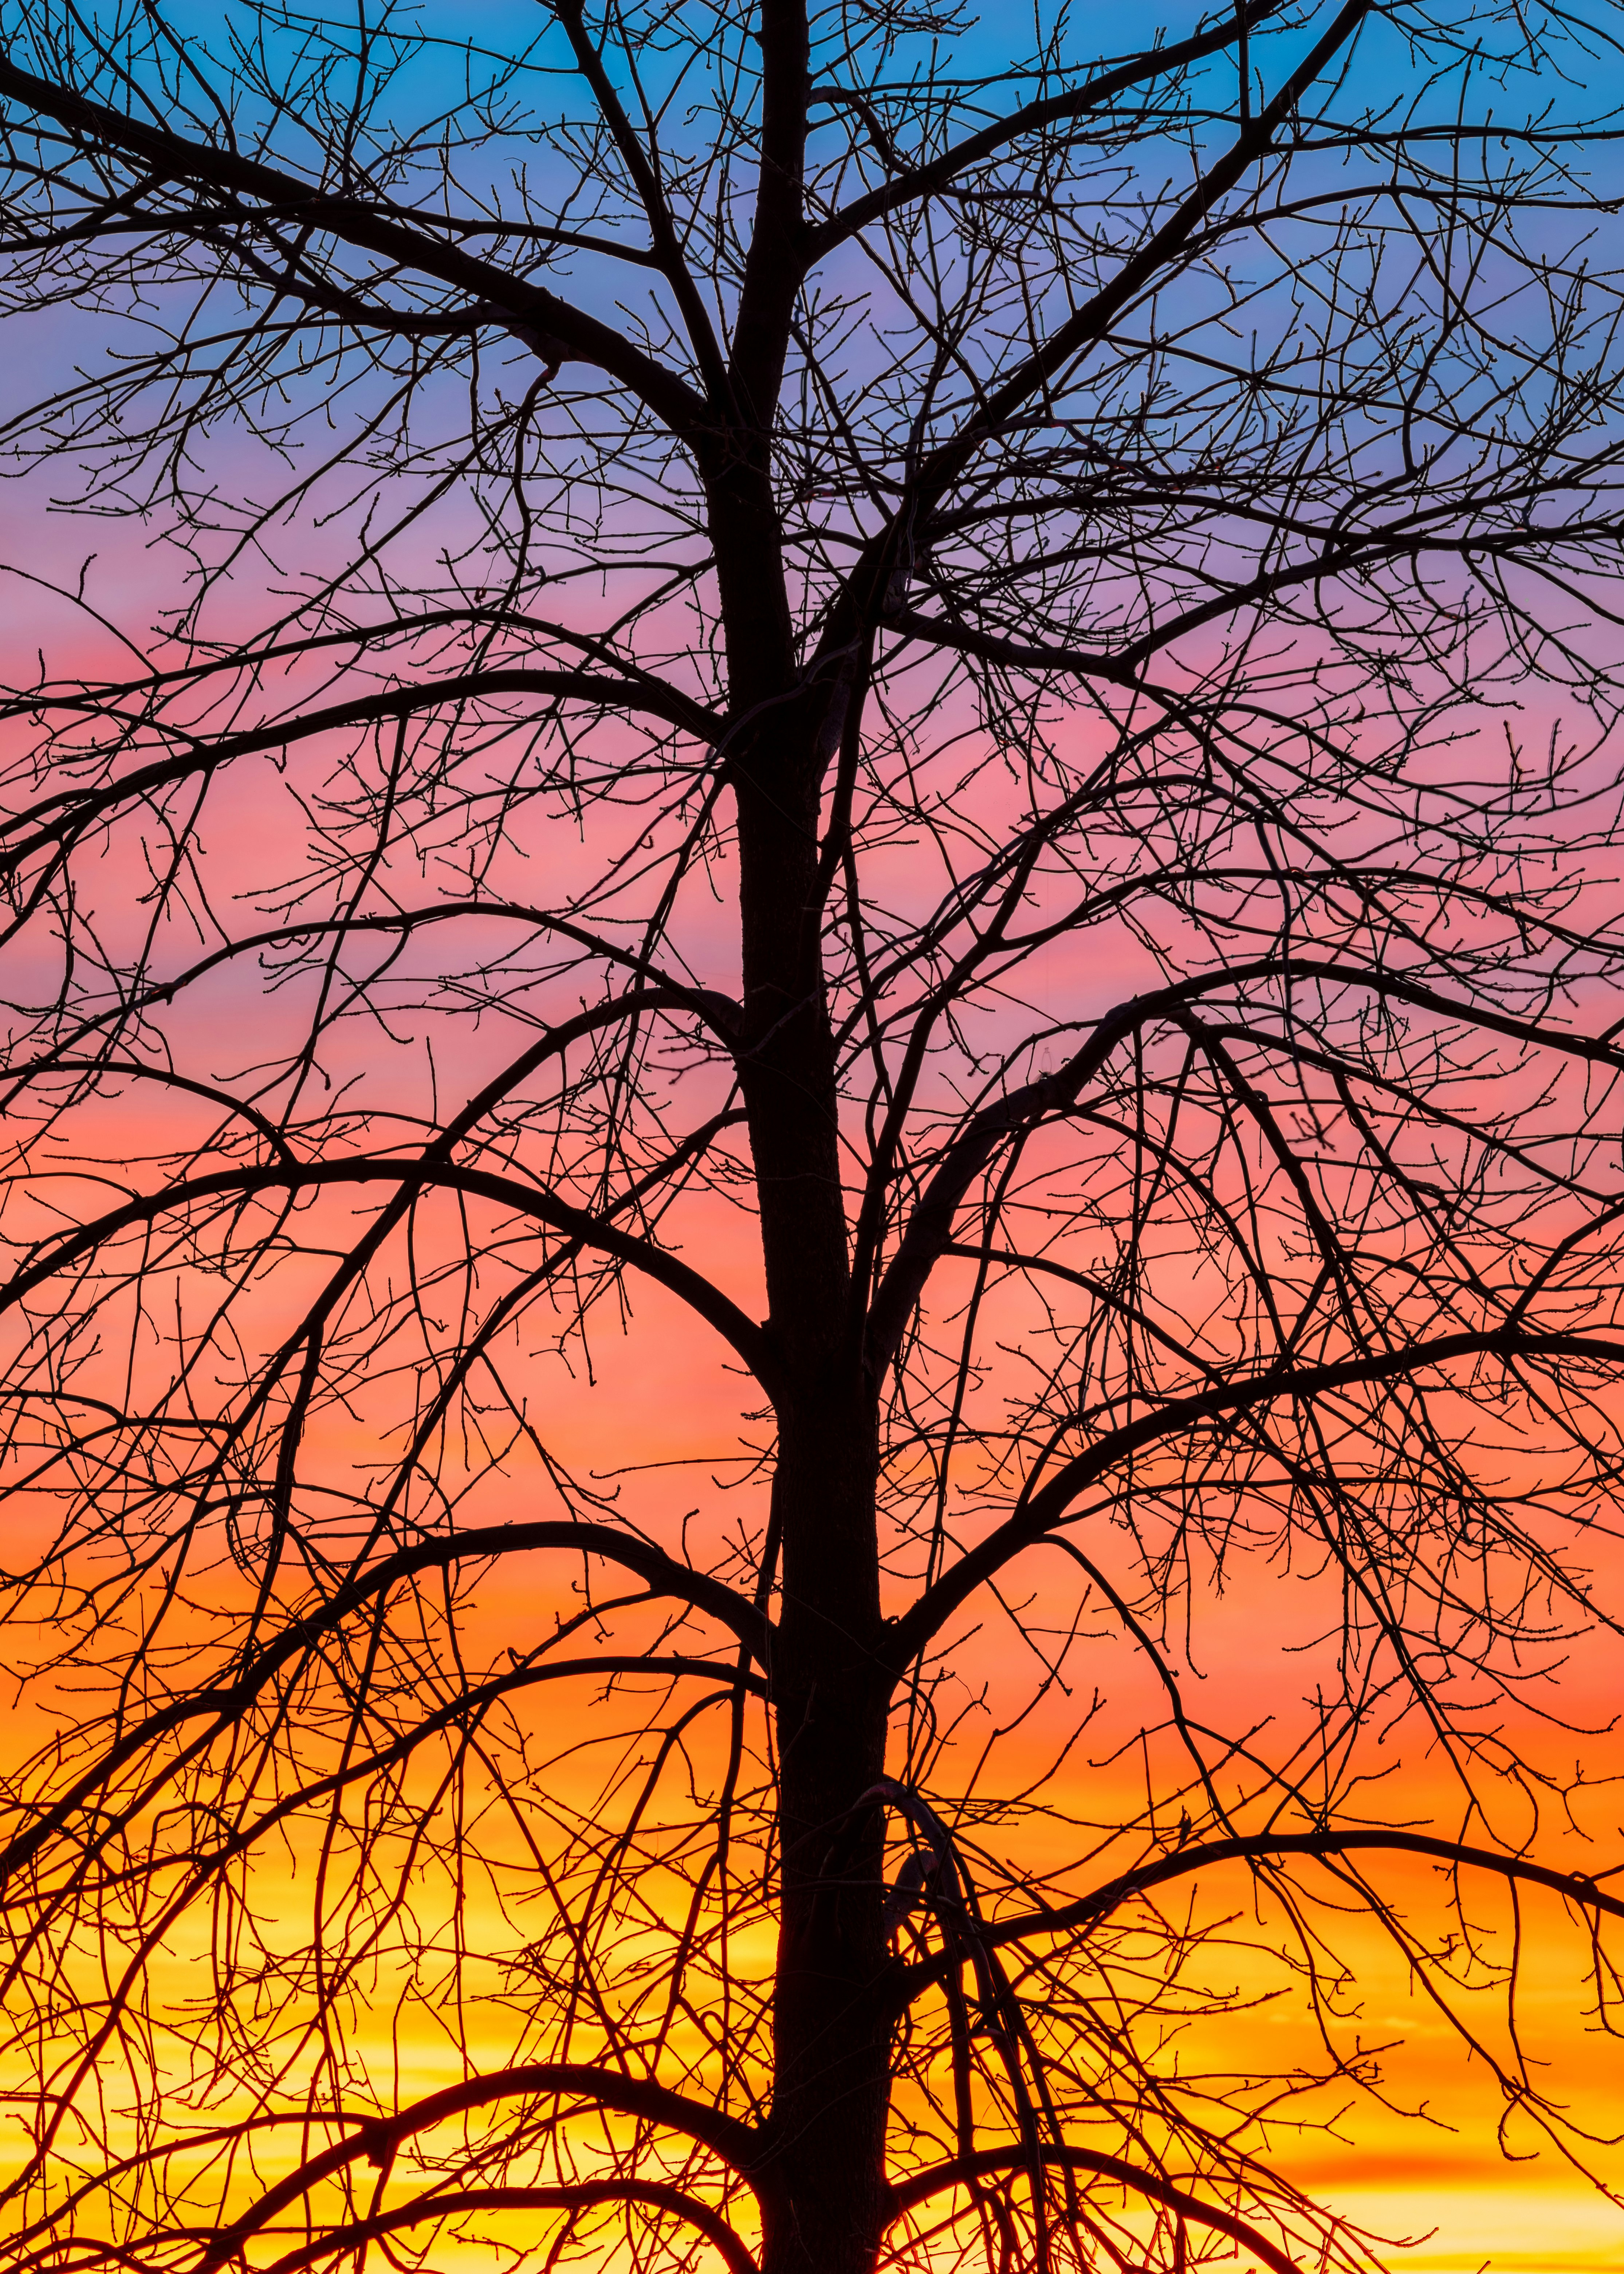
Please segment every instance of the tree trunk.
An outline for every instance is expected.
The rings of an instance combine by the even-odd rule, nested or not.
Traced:
[[[880,1814],[854,1805],[883,1769],[889,1685],[881,1669],[875,1404],[852,1314],[847,1224],[840,1168],[835,1052],[824,992],[818,840],[822,762],[832,685],[805,683],[797,663],[763,437],[742,438],[711,493],[718,575],[727,629],[732,710],[744,726],[729,761],[738,813],[744,1024],[739,1063],[758,1189],[771,1337],[788,1388],[780,1394],[775,1503],[781,1540],[779,1632],[771,1669],[779,1781],[780,1937],[775,1995],[772,2210],[764,2242],[763,2274],[868,2274],[884,2225],[888,2046],[877,1990],[883,1966]]]
[[[886,1955],[882,1929],[880,1811],[854,1805],[883,1769],[887,1697],[876,1668],[879,1637],[872,1423],[856,1401],[827,1397],[810,1401],[781,1437],[779,1491],[785,1547],[783,1605],[772,1683],[780,1767],[780,1935],[775,1999],[774,2164],[784,2208],[765,2236],[765,2274],[868,2274],[885,2222],[884,2142],[889,2098],[886,2026],[877,1990]]]
[[[889,2094],[886,2025],[879,2019],[878,1977],[883,1967],[879,1812],[854,1805],[883,1769],[889,1686],[881,1670],[875,1406],[850,1321],[846,1216],[839,1179],[833,1055],[818,962],[811,817],[775,801],[742,829],[744,868],[770,850],[756,871],[758,956],[747,958],[747,1018],[759,1040],[744,1081],[763,1208],[771,1333],[791,1386],[780,1406],[775,1502],[781,1529],[781,1600],[771,1687],[779,1765],[780,1938],[775,1999],[775,2082],[771,2129],[779,2203],[765,2239],[764,2274],[868,2274],[883,2227],[885,2128]]]

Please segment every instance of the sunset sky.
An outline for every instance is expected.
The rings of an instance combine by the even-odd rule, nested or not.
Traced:
[[[1282,2172],[1390,2246],[1394,2265],[1419,2274],[1624,2274],[1624,2210],[1538,2142],[1520,2115],[1498,2141],[1503,2103],[1378,1924],[1306,1877],[1328,1939],[1353,1965],[1358,1985],[1333,1997],[1330,2026],[1339,2050],[1380,2053],[1380,2092],[1320,2091],[1276,2131],[1272,2150]],[[540,1300],[494,1344],[523,1403],[488,1407],[491,1444],[504,1440],[500,1460],[472,1434],[446,1449],[432,1520],[500,1524],[553,1515],[569,1505],[558,1478],[575,1478],[673,1555],[715,1563],[765,1532],[766,1493],[756,1465],[771,1435],[757,1388],[718,1336],[665,1288],[639,1283],[633,1301],[604,1299],[588,1330],[556,1340]],[[1124,1868],[1115,1829],[1140,1817],[1148,1787],[1176,1795],[1186,1773],[1147,1653],[1124,1630],[1087,1631],[1061,1680],[1048,1669],[1021,1623],[1063,1625],[1088,1587],[1056,1556],[1029,1554],[998,1600],[979,1600],[951,1630],[959,1645],[958,1688],[943,1690],[961,1722],[933,1761],[943,1789],[966,1790],[999,1732],[996,1769],[988,1772],[1001,1795],[1047,1781],[1050,1818],[1034,1811],[987,1834],[1013,1861],[1079,1889]],[[293,1054],[320,989],[309,968],[283,986],[272,958],[222,960],[176,1004],[160,1004],[143,1042],[151,1078],[75,1107],[35,1162],[36,1181],[7,1196],[13,1241],[93,1217],[131,1184],[144,1186],[222,1126],[219,1096],[257,1096],[260,1068]],[[357,737],[233,763],[201,794],[195,874],[201,880],[185,914],[153,916],[169,839],[144,819],[121,824],[84,853],[76,873],[77,910],[111,966],[136,959],[152,929],[154,961],[169,971],[204,959],[225,935],[239,937],[293,901],[285,872],[305,877],[310,907],[350,889],[321,802]],[[313,1105],[355,1117],[340,1141],[400,1146],[443,1124],[550,1020],[575,1015],[585,981],[545,969],[497,1008],[478,995],[524,927],[505,915],[429,930],[379,950],[388,966],[365,1014],[335,1027],[302,1078]],[[488,1306],[530,1267],[489,1196],[442,1193],[425,1201],[367,1281],[379,1318],[401,1313],[337,1397],[316,1406],[298,1452],[312,1552],[266,1578],[266,1600],[289,1599],[363,1532],[375,1480],[398,1455],[417,1412],[407,1359],[398,1355],[413,1331],[436,1365],[481,1305]],[[114,677],[182,652],[161,627],[186,593],[195,564],[169,539],[157,509],[67,510],[62,465],[47,456],[5,493],[10,568],[0,607],[0,666],[9,684]],[[1189,1623],[1180,1606],[1157,1640],[1203,1722],[1289,1753],[1337,1673],[1343,1573],[1242,1545],[1222,1566],[1188,1553]],[[1587,1942],[1553,1895],[1536,1892],[1514,1901],[1500,1881],[1473,1881],[1468,1909],[1482,1949],[1500,1961],[1522,1953],[1515,2009],[1500,1991],[1473,1991],[1460,2013],[1496,2052],[1519,2042],[1596,2142],[1595,2162],[1624,2202],[1624,2040],[1598,2026],[1584,1983]],[[1617,1634],[1524,1656],[1513,1701],[1490,1708],[1462,1677],[1462,1713],[1498,1766],[1500,1739],[1522,1747],[1551,1791],[1541,1803],[1539,1860],[1588,1873],[1624,1869],[1624,1736]],[[514,1918],[539,1905],[534,1882],[502,1913],[490,1886],[470,1886],[456,1929],[486,2002],[469,2022],[421,1952],[387,1962],[356,2029],[357,2067],[421,2095],[461,2074],[465,2049],[488,2047],[493,2065],[524,2037],[508,1994]],[[1205,1876],[1191,1898],[1194,1919],[1222,1924],[1203,1960],[1216,1986],[1239,1994],[1243,2010],[1194,2022],[1184,2056],[1192,2070],[1291,2074],[1317,2057],[1313,2024],[1288,1923],[1258,1901],[1239,1868]],[[1001,996],[966,1020],[963,1064],[1050,1028],[1067,1035],[1136,995],[1158,969],[1154,946],[1125,920],[1058,941],[1034,960],[1025,1004]],[[575,820],[561,804],[491,849],[480,890],[519,907],[572,905],[613,860],[634,870],[678,825],[631,797]],[[132,1582],[122,1633],[155,1616],[175,1580],[177,1604],[162,1613],[165,1664],[184,1673],[189,1649],[202,1668],[252,1605],[259,1578],[218,1544],[246,1517],[225,1492],[199,1531],[207,1551],[167,1547]],[[216,636],[258,623],[292,588],[318,582],[369,529],[365,500],[303,501],[221,581],[208,621]],[[109,1311],[130,1344],[93,1352],[84,1379],[136,1413],[229,1275],[196,1261],[151,1267],[161,1296],[119,1294]],[[475,1673],[517,1662],[581,1602],[579,1560],[515,1555],[486,1572],[460,1608],[460,1645]],[[299,1216],[274,1269],[244,1280],[231,1325],[259,1354],[275,1347],[357,1227],[377,1209],[375,1192],[323,1193]],[[759,1246],[742,1175],[729,1188],[694,1189],[661,1221],[661,1236],[738,1305],[748,1322],[765,1308]],[[1413,1714],[1396,1734],[1373,1716],[1359,1758],[1372,1784],[1369,1821],[1453,1832],[1462,1821],[1461,1786]],[[614,1713],[588,1684],[559,1684],[530,1695],[520,1718],[547,1760],[540,1803],[589,1808]],[[688,877],[666,936],[701,988],[741,991],[733,854]],[[0,409],[70,383],[129,333],[93,305],[34,319],[26,355],[0,371]],[[981,1314],[992,1354],[969,1395],[988,1443],[1049,1331],[1030,1281],[995,1287]],[[1417,766],[1498,765],[1513,731],[1533,750],[1558,746],[1573,723],[1558,696],[1497,687],[1455,744],[1429,751]],[[330,1867],[315,1814],[269,1841],[252,1883],[267,1948],[310,1914],[311,1890]],[[886,908],[916,918],[941,892],[947,856],[924,826],[896,830],[866,855],[865,885]],[[156,2059],[180,2074],[205,2034],[209,1941],[196,1918],[163,1944],[157,1978],[173,1999],[174,2037]],[[1531,1490],[1541,1453],[1507,1432],[1505,1411],[1440,1391],[1437,1407],[1507,1498]],[[199,449],[199,489],[213,483],[228,517],[282,476],[278,454],[229,428]],[[76,1669],[60,1690],[19,1683],[4,1745],[6,1767],[66,1728],[102,1675]],[[429,589],[462,542],[473,548],[472,504],[454,494],[394,546],[393,573]],[[1371,1873],[1396,1917],[1425,1942],[1449,1931],[1447,1890],[1430,1864],[1385,1858]],[[416,847],[368,869],[352,905],[448,890],[454,862],[437,848],[415,868]],[[1207,1260],[1179,1247],[1176,1226],[1153,1257],[1159,1301],[1221,1314]],[[255,717],[257,704],[333,700],[326,657],[244,682],[232,700]],[[1011,828],[1019,770],[987,764],[962,792],[960,817]],[[688,1127],[722,1096],[721,1076],[696,1058],[660,1063]],[[1053,743],[1069,765],[1116,748],[1117,721],[1079,704]],[[994,72],[1014,53],[1013,35],[995,10],[958,37],[957,66]],[[11,950],[11,1001],[54,985],[55,945],[43,926]],[[493,47],[526,37],[533,11],[483,0],[464,26]],[[1624,1547],[1613,1531],[1582,1544],[1600,1600],[1624,1597]],[[1504,1845],[1532,1836],[1528,1788],[1509,1773],[1493,1784],[1502,1815],[1489,1829]],[[933,1284],[931,1331],[968,1303],[974,1276],[963,1248]],[[55,1613],[41,1596],[16,1622],[10,1661],[21,1673],[44,1650]],[[966,703],[931,720],[953,765],[990,732]],[[923,1568],[913,1532],[895,1548],[883,1608],[893,1615],[913,1599]],[[7,1569],[19,1569],[49,1527],[41,1497],[13,1506]],[[549,585],[572,636],[603,599],[582,583]],[[402,1885],[426,1909],[449,1883],[442,1862],[413,1859]],[[1072,1173],[1070,1132],[1029,1148],[1034,1178]],[[693,1741],[695,1790],[726,1753],[720,1713]],[[380,731],[356,761],[384,805],[389,737]],[[520,1828],[490,1833],[515,1885],[532,1861]],[[1063,882],[1040,875],[1029,893],[1034,925],[1062,907]],[[773,1956],[759,1916],[741,1936],[763,1979]],[[635,1600],[616,1633],[638,1647],[657,1630]],[[1360,59],[1372,83],[1399,69],[1393,39]],[[1094,1550],[1107,1570],[1126,1564],[1125,1525]],[[632,745],[618,721],[598,729],[598,760]],[[20,754],[27,722],[0,725],[0,756]],[[958,1059],[939,1074],[942,1096],[968,1092]],[[199,738],[240,722],[237,712],[192,720]],[[455,388],[428,392],[434,417],[457,409]],[[331,430],[344,432],[353,404],[335,388]],[[490,367],[523,361],[510,339],[490,350]],[[216,12],[200,5],[177,19],[207,33]],[[577,1141],[560,1104],[558,1159]],[[433,92],[415,65],[402,101]],[[1592,760],[1596,782],[1620,761],[1605,747]],[[195,1087],[166,1088],[159,1079],[176,1065]],[[614,916],[632,940],[632,890]],[[1248,1772],[1226,1758],[1223,1774],[1241,1791]],[[1595,1026],[1617,1016],[1597,990]],[[542,1118],[511,1138],[515,1160]],[[86,1570],[107,1543],[86,1534]],[[996,1450],[978,1451],[981,1477],[992,1476]],[[195,1392],[200,1412],[225,1374]],[[448,2270],[462,2264],[455,2248],[440,2254]],[[1157,1840],[1176,1838],[1174,1824],[1152,1827]]]

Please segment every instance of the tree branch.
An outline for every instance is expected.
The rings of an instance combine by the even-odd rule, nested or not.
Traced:
[[[0,854],[0,875],[11,871],[34,850],[78,836],[118,806],[246,757],[326,733],[409,717],[420,711],[504,694],[543,695],[611,707],[646,711],[710,743],[719,740],[726,730],[711,712],[652,681],[617,680],[590,673],[509,667],[472,673],[431,684],[392,689],[274,723],[210,740],[182,755],[153,762],[97,788],[62,791],[0,821],[0,840],[34,830]]]
[[[1424,1856],[1453,1867],[1481,1870],[1515,1883],[1538,1886],[1588,1909],[1624,1920],[1624,1897],[1608,1894],[1590,1875],[1560,1871],[1495,1850],[1418,1833],[1375,1829],[1237,1836],[1181,1847],[1138,1869],[1121,1874],[1074,1902],[979,1925],[976,1939],[989,1948],[1023,1942],[1034,1936],[1064,1933],[1092,1924],[1139,1895],[1211,1866],[1238,1860],[1255,1864],[1295,1856],[1323,1861],[1350,1854],[1392,1852]],[[962,1962],[962,1954],[951,1949],[907,1968],[896,1985],[898,2012]]]
[[[583,2180],[564,2186],[492,2187],[455,2190],[379,2212],[349,2225],[329,2229],[320,2240],[268,2263],[265,2274],[291,2274],[339,2251],[350,2250],[378,2235],[462,2210],[538,2209],[579,2210],[608,2203],[640,2204],[673,2212],[699,2230],[723,2257],[732,2274],[758,2274],[756,2260],[731,2228],[705,2205],[677,2187],[650,2180]]]
[[[887,1660],[898,1675],[912,1661],[951,1612],[1006,1562],[1062,1520],[1071,1500],[1132,1455],[1204,1423],[1216,1423],[1275,1400],[1311,1398],[1332,1390],[1401,1379],[1463,1358],[1497,1356],[1507,1363],[1515,1358],[1572,1357],[1613,1366],[1624,1366],[1624,1338],[1615,1344],[1577,1334],[1523,1332],[1504,1326],[1484,1332],[1463,1331],[1395,1349],[1312,1367],[1274,1367],[1249,1382],[1178,1397],[1113,1432],[1064,1465],[1032,1500],[960,1559],[889,1630]]]
[[[273,1164],[223,1170],[179,1182],[155,1194],[140,1195],[103,1216],[62,1237],[47,1255],[17,1273],[0,1291],[0,1311],[15,1305],[54,1275],[119,1233],[197,1200],[381,1182],[410,1183],[475,1193],[527,1215],[640,1270],[680,1297],[729,1343],[770,1394],[783,1388],[772,1348],[760,1328],[703,1275],[650,1243],[619,1231],[602,1218],[512,1178],[450,1162],[432,1163],[364,1159]]]
[[[162,126],[138,120],[0,58],[0,93],[103,151],[118,151],[147,164],[158,177],[206,184],[229,196],[252,199],[269,214],[291,219],[467,292],[477,305],[469,309],[470,326],[482,320],[477,306],[508,312],[521,334],[531,329],[557,337],[577,358],[602,369],[628,387],[674,432],[692,440],[704,434],[709,416],[703,397],[607,325],[548,290],[454,246],[440,244],[361,200],[328,194],[254,158],[188,139]]]
[[[1217,990],[1263,980],[1349,987],[1507,1037],[1528,1048],[1542,1048],[1624,1072],[1624,1044],[1608,1036],[1590,1037],[1501,1013],[1486,1005],[1455,1000],[1431,987],[1372,966],[1294,957],[1289,961],[1271,957],[1185,979],[1126,1001],[1098,1020],[1085,1045],[1056,1072],[1023,1085],[971,1117],[950,1144],[914,1209],[874,1298],[868,1327],[868,1363],[876,1374],[896,1355],[912,1311],[936,1261],[951,1243],[954,1217],[967,1191],[1004,1141],[1051,1114],[1069,1110],[1117,1045],[1156,1017],[1172,1016]]]
[[[898,2214],[937,2193],[981,2177],[1028,2171],[1035,2157],[1045,2167],[1090,2172],[1116,2180],[1128,2190],[1147,2196],[1187,2218],[1210,2227],[1252,2251],[1276,2274],[1299,2274],[1292,2260],[1252,2225],[1236,2214],[1207,2202],[1157,2175],[1109,2154],[1056,2144],[1037,2143],[1018,2149],[989,2149],[914,2176],[893,2187],[892,2197]]]
[[[360,2157],[382,2168],[404,2140],[438,2124],[500,2099],[541,2093],[583,2098],[605,2110],[628,2114],[681,2132],[709,2149],[748,2180],[761,2154],[761,2137],[756,2129],[713,2107],[643,2078],[590,2065],[532,2062],[446,2087],[389,2117],[352,2119],[357,2128],[353,2137],[334,2142],[273,2186],[255,2204],[219,2232],[202,2256],[201,2268],[211,2269],[240,2254],[245,2241],[289,2204]]]
[[[481,1527],[416,1542],[356,1574],[318,1608],[294,1618],[229,1683],[192,1690],[124,1730],[95,1765],[0,1851],[0,1886],[27,1864],[117,1771],[161,1738],[200,1718],[221,1728],[238,1719],[283,1666],[362,1607],[408,1577],[462,1562],[552,1548],[607,1561],[634,1571],[654,1593],[688,1602],[728,1628],[764,1669],[770,1663],[772,1627],[765,1614],[719,1579],[676,1562],[651,1542],[610,1525],[568,1518]]]
[[[1252,0],[1252,4],[1183,41],[1147,51],[1091,79],[1074,91],[1034,102],[964,139],[940,156],[854,200],[811,232],[812,256],[815,260],[901,205],[928,197],[1021,137],[1087,115],[1133,88],[1222,51],[1245,30],[1255,29],[1281,11],[1282,0]],[[846,91],[818,89],[814,94],[826,100]]]

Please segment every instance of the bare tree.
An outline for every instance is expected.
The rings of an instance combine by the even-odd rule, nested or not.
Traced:
[[[1598,2159],[1518,2018],[1516,1954],[1574,1934],[1574,2004],[1615,2027],[1613,1846],[1598,1847],[1561,1669],[1606,1637],[1623,1353],[1615,685],[1623,433],[1610,98],[1620,19],[1466,0],[1247,0],[1158,28],[983,24],[927,0],[588,4],[429,21],[377,0],[343,21],[281,1],[167,17],[154,0],[13,0],[4,62],[10,563],[6,1564],[17,1713],[4,1841],[8,2099],[30,2132],[4,2188],[18,2269],[666,2264],[791,2270],[1353,2264],[1368,2246],[1289,2182],[1291,2128],[1385,2086],[1350,1969],[1372,1924],[1503,2093],[1507,2142]],[[1244,2020],[1272,1965],[1303,2014],[1283,2066]]]

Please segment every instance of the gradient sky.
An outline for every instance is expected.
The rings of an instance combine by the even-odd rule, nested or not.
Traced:
[[[1545,2151],[1533,2162],[1507,2162],[1497,2150],[1498,2093],[1435,2021],[1377,1931],[1358,1929],[1365,2036],[1405,2037],[1388,2070],[1395,2100],[1429,2111],[1431,2124],[1362,2103],[1349,2105],[1335,2140],[1311,2140],[1281,2157],[1288,2172],[1363,2223],[1390,2236],[1428,2237],[1395,2260],[1424,2274],[1463,2274],[1488,2263],[1504,2274],[1603,2274],[1624,2267],[1624,2214]],[[643,1293],[630,1336],[605,1320],[594,1344],[592,1377],[553,1375],[546,1389],[552,1443],[582,1470],[621,1469],[625,1509],[661,1523],[703,1495],[660,1464],[689,1463],[703,1480],[711,1462],[735,1457],[740,1430],[740,1385],[719,1370],[717,1347],[658,1290]],[[1540,2040],[1597,2133],[1624,2130],[1624,2066],[1618,2044],[1588,2025],[1575,1987],[1583,1949],[1548,1904],[1524,1998]],[[1260,1712],[1259,1683],[1278,1683],[1282,1713],[1296,1704],[1291,1661],[1274,1651],[1259,1662],[1254,1635],[1313,1615],[1282,1593],[1294,1584],[1265,1569],[1243,1575],[1209,1628],[1200,1660],[1207,1702],[1247,1699]],[[153,564],[139,531],[59,517],[29,528],[27,566],[71,584],[86,551],[98,553],[90,590],[111,616],[140,620]],[[285,788],[263,771],[240,770],[225,785],[210,817],[222,885],[252,886],[277,829]],[[43,644],[57,672],[116,668],[117,646],[89,633],[77,610],[8,579],[4,645],[24,660]],[[251,973],[223,978],[190,1016],[189,1043],[222,1071],[260,1053],[273,1018]],[[1598,1845],[1569,1842],[1574,1865],[1624,1852],[1624,1744],[1611,1734],[1551,1743],[1583,1751],[1595,1814],[1584,1826]],[[748,1225],[717,1207],[694,1215],[687,1231],[694,1258],[747,1306],[758,1301]],[[1116,966],[1091,945],[1071,957],[1057,950],[1042,978],[1058,1015],[1086,1016],[1087,998],[1132,991],[1134,952],[1124,943]],[[1620,1687],[1617,1644],[1610,1642],[1573,1662],[1562,1685],[1564,1712],[1598,1728],[1610,1721]],[[128,1160],[172,1141],[186,1111],[130,1099],[108,1118],[108,1158]],[[555,1608],[552,1582],[504,1569],[491,1631],[516,1638]],[[1100,1816],[1119,1776],[1125,1802],[1139,1799],[1124,1768],[1097,1766],[1109,1751],[1109,1716],[1098,1745],[1082,1749],[1071,1766],[1078,1813]],[[1304,2026],[1300,2011],[1284,1999],[1237,2023],[1287,2067]],[[94,320],[60,318],[41,328],[34,365],[84,353]],[[735,955],[719,906],[709,948],[697,926],[690,945],[715,983],[728,984]],[[1025,1733],[1034,1761],[1062,1736],[1074,1703],[1056,1695]],[[336,1464],[368,1457],[369,1423],[327,1424],[323,1456]],[[1151,1713],[1141,1671],[1113,1668],[1116,1713]],[[479,26],[494,40],[530,21],[529,10],[480,2]],[[998,57],[1001,25],[990,10],[962,49],[966,64]],[[1434,1884],[1421,1869],[1387,1875],[1419,1916],[1433,1898]],[[447,2044],[426,2031],[417,2052],[417,2077],[428,2085],[451,2059]],[[980,1665],[994,1685],[1022,1676],[989,1635]],[[441,1073],[471,1080],[482,1044],[441,1058]],[[1237,1979],[1275,1986],[1267,1963],[1237,1953]],[[1488,1891],[1477,1915],[1505,1933],[1506,1906]],[[1427,1770],[1410,1766],[1417,1817],[1428,1812]],[[11,510],[41,502],[38,478],[11,493]],[[1600,2157],[1624,2190],[1624,2150],[1610,2147]],[[402,1097],[422,1077],[415,1056],[400,1073]],[[1230,1893],[1214,1884],[1201,1897],[1215,1909]],[[1390,70],[1392,58],[1372,54],[1366,70]]]

